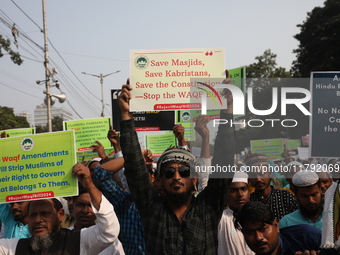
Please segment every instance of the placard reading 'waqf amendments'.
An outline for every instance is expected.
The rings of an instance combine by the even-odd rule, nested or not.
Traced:
[[[73,196],[78,194],[78,186],[76,177],[72,175],[72,168],[76,162],[75,149],[75,142],[74,131],[66,131],[62,132],[57,132],[17,137],[0,139],[0,153],[1,157],[0,168],[0,203],[22,201],[65,196]]]

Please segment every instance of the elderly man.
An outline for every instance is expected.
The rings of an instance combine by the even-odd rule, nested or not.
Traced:
[[[64,216],[64,211],[60,202],[57,198],[41,200],[34,200],[29,203],[29,217],[28,224],[32,237],[23,239],[4,239],[0,240],[0,255],[33,255],[37,254],[58,255],[75,255],[98,254],[113,243],[117,239],[119,232],[119,223],[112,206],[95,186],[92,181],[89,168],[82,168],[82,165],[78,163],[73,167],[73,174],[77,176],[79,181],[89,192],[94,210],[97,218],[98,224],[94,226],[80,230],[70,230],[61,228],[60,224]]]
[[[197,183],[197,178],[191,178],[190,174],[196,165],[196,159],[189,151],[179,148],[171,148],[164,152],[157,162],[157,169],[164,187],[165,196],[158,196],[152,186],[140,148],[134,126],[133,115],[129,111],[129,103],[132,87],[125,84],[118,99],[121,110],[122,121],[121,126],[121,144],[125,162],[125,174],[132,194],[144,224],[147,254],[216,254],[218,245],[217,234],[217,227],[226,202],[226,196],[229,180],[222,178],[214,178],[214,173],[210,177],[207,187],[196,197],[192,196]],[[211,165],[229,166],[233,164],[234,152],[233,153],[234,140],[233,129],[226,125],[222,125],[219,129],[215,145],[215,154]],[[232,116],[232,101],[231,94],[229,94],[228,109],[221,113],[221,118],[230,120]]]

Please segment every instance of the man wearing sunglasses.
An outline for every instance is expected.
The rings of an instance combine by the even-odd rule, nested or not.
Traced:
[[[189,174],[197,165],[196,159],[189,151],[178,148],[171,148],[165,151],[157,162],[157,169],[164,187],[165,196],[158,196],[152,187],[138,141],[133,120],[133,115],[129,111],[129,104],[132,87],[128,84],[122,86],[122,91],[118,99],[122,117],[121,130],[121,145],[125,161],[125,173],[131,192],[144,224],[147,254],[217,254],[218,241],[217,234],[217,227],[226,204],[226,195],[231,179],[221,178],[215,178],[215,173],[211,174],[207,186],[197,197],[193,196],[197,182],[197,178]],[[234,152],[234,133],[230,125],[221,125],[218,130],[212,162],[212,166],[233,166]],[[228,109],[221,111],[221,118],[230,120],[232,116],[232,96],[229,92],[227,95]]]

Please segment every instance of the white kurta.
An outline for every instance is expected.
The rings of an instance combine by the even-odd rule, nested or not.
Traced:
[[[80,237],[80,255],[91,255],[98,254],[102,251],[108,247],[113,244],[118,237],[120,229],[119,223],[113,208],[112,204],[102,195],[102,200],[100,206],[100,210],[98,211],[92,206],[97,218],[97,224],[89,228],[85,228],[81,230]],[[16,247],[19,239],[15,238],[10,239],[0,239],[0,255],[15,255]]]
[[[242,232],[238,230],[234,227],[234,219],[233,212],[230,208],[226,208],[223,212],[221,219],[218,226],[218,254],[221,255],[254,255],[255,253],[250,250],[245,241]]]

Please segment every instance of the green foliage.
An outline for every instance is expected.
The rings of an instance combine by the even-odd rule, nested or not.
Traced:
[[[277,67],[276,59],[277,55],[273,53],[268,49],[260,56],[254,58],[258,61],[246,67],[246,78],[252,78],[252,84],[247,83],[247,86],[253,87],[255,91],[259,91],[268,86],[269,79],[274,78],[287,78],[291,76],[289,72],[288,72],[282,67]],[[259,78],[262,80],[258,81],[254,80],[254,78]]]
[[[63,119],[59,116],[54,116],[52,119],[52,132],[59,131],[63,131]],[[46,126],[42,126],[38,125],[37,127],[36,125],[36,133],[44,133],[48,132],[48,127]]]
[[[13,108],[5,107],[0,106],[0,130],[12,129],[17,128],[25,128],[30,127],[30,126],[26,118],[22,116],[16,116],[15,117]]]
[[[52,131],[63,131],[63,119],[59,116],[54,116],[52,120]]]
[[[3,38],[3,37],[0,33],[0,57],[1,59],[4,55],[3,51],[1,50],[5,50],[10,56],[10,58],[15,64],[20,65],[24,62],[23,61],[21,58],[19,53],[12,50],[10,46],[11,44],[10,40],[8,38],[7,40]]]
[[[296,25],[302,29],[300,33],[294,36],[299,42],[299,48],[293,51],[296,55],[297,59],[293,63],[292,70],[294,77],[310,77],[310,72],[315,71],[335,71],[340,69],[340,46],[339,48],[340,40],[340,17],[339,13],[340,9],[340,0],[326,0],[323,7],[315,7],[308,15],[306,21],[304,21],[302,25]]]
[[[272,53],[270,49],[268,49],[261,55],[254,58],[258,61],[246,67],[246,77],[249,78],[265,78],[288,77],[290,76],[288,72],[286,72],[285,68],[279,67],[275,67],[277,66],[276,59],[277,55],[273,53]]]

